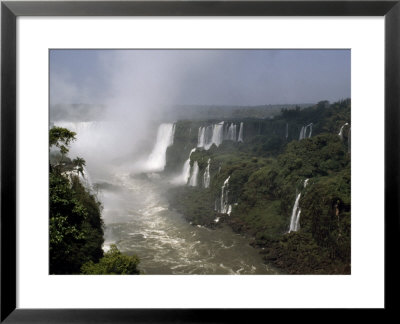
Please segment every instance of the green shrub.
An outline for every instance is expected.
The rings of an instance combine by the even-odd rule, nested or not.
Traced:
[[[103,255],[105,256],[101,258],[98,263],[94,263],[92,260],[84,264],[81,269],[82,274],[92,275],[109,274],[118,274],[125,275],[136,274],[140,274],[140,270],[138,269],[139,259],[136,255],[130,256],[122,254],[118,249],[116,245],[111,245],[110,250]]]

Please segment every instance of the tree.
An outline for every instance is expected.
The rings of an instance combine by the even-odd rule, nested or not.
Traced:
[[[72,162],[76,168],[77,172],[82,174],[82,176],[84,176],[83,169],[84,166],[86,166],[86,162],[83,158],[77,157],[72,161]]]
[[[136,255],[130,256],[124,255],[118,250],[117,246],[112,244],[109,251],[105,253],[104,257],[97,263],[90,261],[84,264],[81,269],[81,273],[90,275],[97,274],[123,274],[127,275],[132,274],[140,274],[140,270],[138,269],[139,259]]]
[[[75,140],[76,140],[76,133],[69,130],[65,128],[59,127],[54,127],[50,129],[49,134],[49,147],[55,146],[60,149],[61,157],[61,158],[59,163],[61,163],[66,155],[69,151],[68,147],[71,142]]]
[[[79,177],[75,175],[68,177],[65,174],[61,173],[63,166],[59,165],[54,166],[50,165],[49,184],[49,201],[50,205],[49,222],[50,229],[49,233],[50,249],[50,274],[75,274],[80,273],[81,266],[89,261],[98,262],[103,256],[102,245],[104,241],[103,223],[101,217],[101,206],[96,197],[81,184]],[[71,141],[75,140],[75,133],[64,128],[54,127],[49,131],[49,141],[50,147],[55,146],[59,148],[62,157],[60,163],[68,152],[68,146]],[[78,157],[72,161],[77,169],[79,176],[79,172],[83,174],[83,169],[86,161],[82,158]],[[70,168],[70,164],[66,168]]]

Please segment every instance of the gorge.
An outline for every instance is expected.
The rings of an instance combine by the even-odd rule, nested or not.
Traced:
[[[266,118],[242,118],[206,119],[164,120],[156,126],[142,154],[123,152],[124,156],[111,162],[105,156],[101,167],[91,169],[93,164],[88,163],[80,179],[96,194],[103,207],[102,216],[105,226],[104,231],[105,242],[103,248],[107,252],[114,243],[125,255],[139,255],[141,271],[148,274],[218,274],[335,273],[350,274],[350,109],[351,103],[349,99],[330,104],[316,104],[306,108],[282,109],[280,114]],[[59,122],[55,124],[77,132],[78,141],[71,145],[71,152],[84,156],[86,143],[90,143],[91,131],[100,132],[105,123],[84,123]]]

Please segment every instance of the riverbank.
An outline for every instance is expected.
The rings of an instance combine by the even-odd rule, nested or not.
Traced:
[[[351,274],[350,264],[332,260],[328,250],[317,245],[309,234],[305,233],[284,233],[275,239],[260,239],[256,237],[257,231],[248,224],[239,218],[216,212],[209,213],[199,217],[199,212],[192,214],[196,204],[188,204],[184,202],[192,201],[194,190],[185,197],[181,188],[176,188],[168,194],[168,198],[172,209],[181,212],[187,222],[194,227],[199,226],[203,226],[215,230],[227,226],[234,232],[246,239],[248,245],[258,253],[264,264],[280,274]],[[174,197],[174,190],[179,195]]]

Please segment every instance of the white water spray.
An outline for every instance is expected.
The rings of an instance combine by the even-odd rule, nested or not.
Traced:
[[[208,159],[208,163],[204,173],[203,180],[204,188],[209,188],[210,184],[210,163],[211,159]]]
[[[312,134],[312,129],[313,123],[311,123],[307,125],[302,127],[299,135],[299,140],[305,139],[306,138],[310,138]],[[307,130],[309,130],[308,137],[307,134]]]
[[[302,140],[304,137],[304,132],[305,128],[303,125],[300,131],[299,138],[299,140]]]
[[[93,184],[91,180],[91,178],[86,167],[84,165],[83,168],[83,173],[80,173],[79,171],[79,177],[80,181],[84,187],[90,191],[91,190],[93,190]]]
[[[210,125],[206,127],[200,127],[198,133],[198,143],[197,147],[206,149],[207,150],[214,144],[218,147],[222,142],[224,138],[223,133],[224,127],[224,123],[223,121],[217,124],[211,125]]]
[[[243,122],[241,122],[240,125],[239,133],[238,138],[238,142],[243,142]]]
[[[343,128],[348,125],[350,124],[346,123],[343,125],[342,125],[338,134],[341,139],[343,140]]]
[[[78,178],[80,182],[88,191],[92,191],[93,189],[93,184],[91,180],[91,178],[85,166],[83,166],[83,171],[81,172],[80,173],[76,167],[74,169],[67,171],[62,172],[62,175],[67,178],[71,185],[72,185],[73,177],[78,177]]]
[[[196,151],[196,148],[194,148],[190,151],[188,159],[185,162],[183,166],[181,174],[171,181],[173,184],[182,185],[187,184],[191,173],[190,158],[192,153]]]
[[[225,180],[221,189],[221,205],[220,212],[223,213],[230,214],[231,210],[231,206],[228,203],[228,194],[229,190],[228,189],[230,176],[227,176],[229,177]]]
[[[157,172],[158,171],[163,171],[166,163],[166,154],[167,148],[173,144],[174,135],[175,129],[175,124],[168,123],[170,124],[161,124],[158,129],[157,138],[154,148],[150,155],[146,164],[146,170],[151,171]]]
[[[236,141],[236,125],[232,123],[231,123],[229,127],[228,128],[227,135],[226,133],[226,138],[227,140]]]
[[[218,146],[222,143],[223,139],[223,130],[224,122],[220,122],[220,123],[213,125],[213,131],[212,135],[211,142],[209,145],[206,149],[210,148],[212,144],[216,144],[214,145]]]
[[[308,183],[309,179],[306,179],[304,182],[304,187],[305,189]]]
[[[290,222],[289,233],[293,231],[298,231],[299,227],[299,219],[301,210],[299,207],[299,202],[301,195],[301,193],[299,193],[296,198],[292,211],[291,219]]]
[[[295,231],[295,232],[299,230],[300,229],[300,225],[299,220],[300,220],[301,208],[299,207],[299,203],[301,195],[301,192],[297,194],[295,202],[293,206],[292,212],[289,229],[288,233]],[[303,188],[306,188],[309,181],[309,179],[305,179],[304,181]]]
[[[188,185],[196,187],[198,182],[198,175],[199,169],[198,162],[196,161],[194,161],[193,168],[191,174],[190,180]]]
[[[206,127],[200,127],[198,133],[198,143],[197,147],[204,147],[205,143],[205,135]]]

